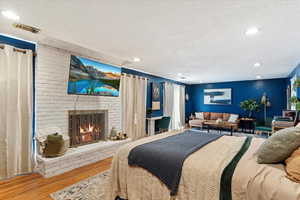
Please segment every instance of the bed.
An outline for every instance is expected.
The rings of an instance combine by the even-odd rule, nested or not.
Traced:
[[[128,157],[131,151],[136,147],[172,136],[175,134],[181,134],[181,132],[172,132],[153,136],[135,141],[120,148],[113,159],[110,177],[106,190],[105,200],[115,200],[117,196],[119,199],[136,200],[218,200],[300,200],[300,184],[293,182],[286,178],[284,165],[278,164],[269,165],[261,164],[257,164],[255,153],[264,140],[260,138],[252,138],[249,146],[236,163],[229,181],[231,182],[223,183],[224,173],[240,152],[247,139],[246,137],[223,136],[207,144],[187,157],[184,162],[182,167],[181,176],[176,195],[170,195],[170,190],[161,180],[144,168],[128,165]]]

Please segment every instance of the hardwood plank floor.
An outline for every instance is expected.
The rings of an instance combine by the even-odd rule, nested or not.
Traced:
[[[82,167],[60,175],[47,179],[36,173],[28,175],[19,176],[5,181],[0,181],[0,200],[53,200],[49,195],[52,193],[57,191],[90,177],[109,169],[111,165],[112,158],[109,158],[102,161]]]

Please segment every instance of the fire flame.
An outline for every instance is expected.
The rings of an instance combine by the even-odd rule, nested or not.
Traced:
[[[89,132],[93,131],[94,127],[89,124],[88,132],[89,130]]]
[[[94,129],[93,125],[92,127],[91,124],[90,125],[89,123],[88,128],[84,129],[85,128],[80,127],[80,133],[92,132]]]

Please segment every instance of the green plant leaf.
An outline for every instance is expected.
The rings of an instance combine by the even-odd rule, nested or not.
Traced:
[[[245,111],[248,111],[249,113],[249,117],[252,113],[253,112],[258,112],[259,110],[259,105],[255,99],[250,99],[243,101],[240,103],[240,107]]]

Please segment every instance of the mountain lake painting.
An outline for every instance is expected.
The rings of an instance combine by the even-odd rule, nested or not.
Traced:
[[[115,96],[115,97],[119,96],[119,91],[121,72],[121,68],[84,58],[77,56],[71,55],[70,69],[68,87],[68,94],[87,95],[111,96]]]

